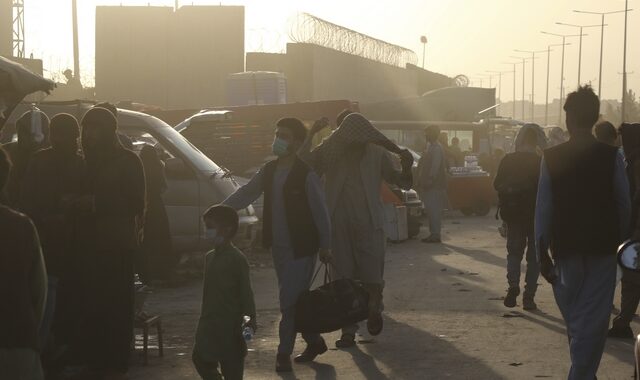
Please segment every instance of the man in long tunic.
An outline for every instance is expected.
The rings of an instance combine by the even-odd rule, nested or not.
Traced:
[[[145,182],[143,169],[139,158],[132,152],[123,148],[116,135],[117,121],[110,112],[102,108],[93,108],[86,113],[82,120],[82,145],[87,166],[89,194],[87,200],[89,214],[88,223],[90,230],[89,253],[92,259],[91,282],[91,304],[89,308],[90,331],[86,334],[91,338],[90,357],[90,366],[94,370],[113,379],[123,378],[127,370],[133,330],[133,283],[134,279],[133,256],[138,244],[136,218],[143,213],[145,205]]]
[[[16,121],[17,141],[8,143],[2,146],[13,164],[5,190],[7,202],[11,207],[17,208],[19,203],[20,195],[23,180],[33,156],[38,150],[48,147],[49,143],[49,118],[39,110],[35,109],[26,112]]]
[[[55,278],[57,282],[54,310],[53,331],[56,344],[70,344],[72,332],[76,328],[82,305],[79,292],[82,287],[78,280],[81,274],[81,261],[78,246],[79,239],[77,214],[73,211],[72,202],[81,195],[85,173],[83,158],[78,152],[79,127],[76,118],[68,114],[58,114],[51,119],[51,139],[52,147],[37,152],[33,157],[23,181],[20,197],[20,208],[31,217],[39,232],[49,278]]]
[[[331,234],[330,221],[319,177],[295,154],[307,136],[306,129],[300,120],[293,118],[283,118],[276,123],[276,135],[273,145],[273,153],[279,158],[267,164],[247,183],[222,203],[239,210],[247,207],[264,193],[263,238],[263,245],[271,250],[278,280],[280,308],[282,316],[279,328],[280,343],[276,360],[276,372],[292,371],[290,357],[293,351],[296,336],[295,323],[295,305],[299,295],[310,287],[318,253],[324,262],[330,258]],[[319,334],[302,334],[308,346],[303,353],[294,359],[298,363],[312,361],[319,355],[327,351],[327,346]]]
[[[300,153],[301,157],[306,160],[317,173],[325,176],[325,188],[328,206],[332,222],[332,250],[337,277],[356,279],[362,281],[370,296],[367,326],[371,335],[378,335],[383,328],[382,312],[383,306],[382,301],[385,248],[384,215],[380,191],[382,181],[408,189],[412,186],[411,166],[413,162],[411,154],[400,149],[372,126],[360,113],[350,113],[343,121],[335,132],[318,147],[310,152],[304,151],[317,128],[312,128],[312,133]],[[354,346],[358,325],[344,327],[341,339],[335,345],[340,348]],[[388,152],[389,150],[401,156],[402,171],[397,171],[394,167]]]

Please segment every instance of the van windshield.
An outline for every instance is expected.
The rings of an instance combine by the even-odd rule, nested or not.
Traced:
[[[181,135],[168,125],[164,125],[160,122],[156,122],[149,128],[141,128],[130,126],[120,128],[128,135],[137,140],[143,140],[143,142],[151,143],[155,145],[152,141],[147,141],[151,138],[156,141],[161,143],[172,155],[180,157],[188,161],[200,171],[208,173],[213,173],[221,171],[221,168],[206,156]]]

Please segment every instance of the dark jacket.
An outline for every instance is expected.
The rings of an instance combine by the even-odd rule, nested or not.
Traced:
[[[301,160],[297,158],[286,180],[283,191],[286,217],[295,258],[306,257],[316,254],[319,249],[319,235],[309,203],[306,188],[307,177],[311,170],[309,166]],[[272,246],[273,229],[272,222],[272,212],[273,180],[278,161],[271,161],[264,166],[264,191],[263,228],[263,246],[268,249]]]

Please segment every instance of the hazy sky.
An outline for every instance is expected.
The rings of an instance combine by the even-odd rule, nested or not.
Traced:
[[[624,0],[379,0],[372,1],[354,0],[257,0],[215,1],[198,0],[179,2],[185,4],[246,5],[247,51],[284,51],[287,40],[287,21],[297,12],[307,12],[335,23],[414,50],[421,64],[422,54],[421,35],[428,36],[426,69],[450,75],[466,74],[479,86],[479,75],[485,75],[483,85],[487,88],[489,81],[487,70],[511,71],[513,66],[502,63],[515,61],[510,56],[523,55],[512,50],[545,50],[549,44],[560,43],[562,38],[542,35],[541,30],[557,33],[576,34],[579,29],[556,25],[556,21],[585,25],[600,24],[600,16],[572,13],[573,9],[596,11],[611,11],[624,9]],[[72,65],[72,49],[70,0],[25,0],[26,52],[44,59],[46,69],[59,73]],[[83,82],[92,84],[93,74],[95,5],[141,5],[174,6],[175,0],[78,0],[81,63]],[[603,98],[621,98],[622,58],[624,14],[607,15],[605,31],[605,55],[603,69]],[[627,72],[636,72],[628,77],[629,88],[640,90],[640,0],[629,0],[629,7],[638,9],[629,13]],[[582,82],[592,81],[597,88],[600,42],[600,27],[584,29],[588,36],[583,39]],[[577,85],[578,38],[567,38],[573,44],[566,47],[565,70],[565,87],[569,90]],[[535,94],[536,102],[544,102],[546,81],[546,54],[541,54],[535,65],[536,81]],[[551,55],[550,98],[558,97],[560,84],[560,48],[555,48]],[[512,100],[513,76],[510,72],[502,77],[502,100]],[[531,92],[531,64],[526,64],[526,93],[528,98]],[[517,66],[517,98],[521,99],[522,65]],[[496,86],[497,77],[492,80]]]

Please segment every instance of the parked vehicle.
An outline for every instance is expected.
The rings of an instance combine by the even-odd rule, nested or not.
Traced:
[[[144,144],[150,144],[156,148],[165,164],[168,190],[162,195],[169,219],[174,249],[178,252],[186,252],[202,250],[208,248],[204,244],[204,228],[201,216],[208,207],[222,201],[236,190],[239,186],[228,171],[220,167],[200,151],[173,128],[157,118],[143,113],[119,109],[118,116],[119,132],[129,137],[134,142],[134,151],[138,152]],[[90,102],[74,101],[72,102],[54,102],[38,104],[38,107],[50,117],[62,112],[70,113],[80,119],[88,109],[94,105]],[[240,212],[240,229],[238,235],[239,241],[252,239],[255,235],[255,226],[258,221],[252,206]],[[4,131],[2,142],[11,141],[15,136],[8,131],[15,131],[15,119],[29,108],[29,104],[23,104],[17,108]]]

